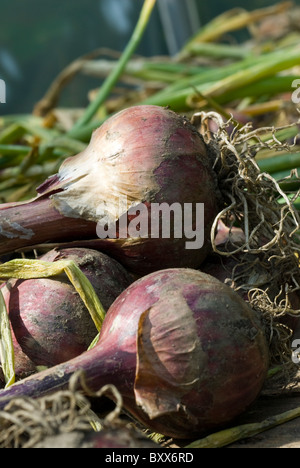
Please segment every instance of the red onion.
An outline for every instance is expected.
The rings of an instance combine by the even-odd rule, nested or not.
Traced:
[[[16,396],[42,396],[67,386],[71,375],[78,370],[85,370],[87,384],[93,392],[108,383],[116,386],[122,396],[125,408],[134,416],[152,430],[175,438],[190,438],[225,424],[241,413],[256,399],[263,385],[268,367],[268,348],[263,330],[253,311],[232,289],[210,276],[195,270],[178,268],[158,271],[136,281],[120,295],[110,308],[105,318],[98,343],[95,347],[70,361],[30,377],[0,393],[0,408],[4,407],[8,400]]]
[[[55,277],[47,278],[8,281],[2,289],[8,312],[11,325],[15,357],[15,366],[16,378],[20,379],[37,371],[37,366],[45,366],[50,367],[70,359],[86,351],[97,334],[97,329],[85,305],[65,275],[60,275]],[[75,249],[53,250],[44,255],[41,260],[52,262],[64,259],[73,260],[90,281],[105,310],[107,310],[120,293],[132,283],[132,278],[118,262],[104,254],[90,249]]]
[[[46,242],[66,242],[75,241],[77,246],[83,246],[106,251],[130,269],[142,275],[158,269],[172,267],[198,267],[210,249],[210,230],[217,211],[215,176],[207,149],[202,137],[187,119],[169,110],[156,106],[136,106],[124,110],[110,118],[93,133],[90,143],[85,151],[64,161],[58,173],[47,180],[37,189],[39,195],[33,200],[20,204],[5,204],[0,207],[0,255],[18,249]],[[151,232],[151,211],[154,205],[165,203],[170,209],[174,203],[179,204],[181,212],[191,204],[193,211],[193,218],[189,223],[188,229],[181,229],[181,238],[174,231],[175,222],[170,218],[170,235],[163,237],[161,228],[157,239]],[[131,211],[137,206],[145,208],[146,213],[140,235],[131,235],[127,228],[141,213]],[[111,235],[106,238],[99,234],[105,223],[116,227],[115,238]],[[196,207],[204,203],[204,219],[198,227]],[[159,212],[154,221],[162,227],[163,215]],[[196,246],[186,249],[186,242],[198,241]],[[200,232],[204,239],[200,246]]]

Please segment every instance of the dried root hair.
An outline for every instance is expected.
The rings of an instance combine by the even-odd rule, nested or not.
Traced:
[[[113,385],[107,385],[103,387],[96,393],[92,393],[86,386],[83,372],[79,371],[72,376],[69,382],[69,389],[60,391],[48,396],[36,398],[25,397],[12,399],[0,413],[0,448],[32,448],[42,441],[47,437],[66,434],[76,431],[89,432],[94,430],[98,431],[110,427],[119,426],[123,424],[119,418],[123,404],[121,395]],[[92,411],[90,401],[87,397],[100,397],[104,395],[112,395],[116,404],[115,408],[102,420]]]
[[[278,319],[284,315],[300,316],[300,299],[295,307],[290,299],[292,294],[298,295],[300,287],[299,260],[300,250],[299,235],[300,217],[293,204],[300,192],[285,193],[278,182],[268,173],[261,171],[255,158],[261,149],[269,149],[273,151],[294,150],[295,140],[292,144],[280,142],[276,135],[281,128],[266,127],[253,129],[251,122],[243,126],[235,125],[233,118],[224,123],[223,118],[215,112],[200,112],[193,116],[192,123],[199,129],[205,140],[213,161],[214,169],[217,175],[222,207],[214,222],[211,232],[211,240],[214,252],[219,256],[237,258],[237,268],[232,271],[231,286],[242,293],[248,294],[249,303],[263,318],[270,347],[272,362],[283,363],[291,362],[291,348],[289,340],[293,332]],[[217,226],[221,220],[229,229],[228,243],[216,245],[215,237]],[[230,234],[233,226],[241,228],[244,235],[244,242],[236,242]],[[218,130],[211,132],[211,122]],[[295,175],[293,170],[290,175]]]

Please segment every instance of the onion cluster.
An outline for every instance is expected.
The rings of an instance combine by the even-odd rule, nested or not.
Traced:
[[[12,397],[23,395],[31,396],[38,395],[42,396],[67,386],[71,375],[80,370],[84,371],[88,387],[95,391],[108,383],[115,385],[122,395],[125,408],[140,421],[153,430],[177,438],[191,438],[228,422],[247,408],[257,397],[265,380],[268,367],[268,347],[261,325],[248,305],[233,291],[215,278],[195,270],[178,268],[158,271],[137,280],[118,297],[107,312],[97,345],[74,359],[27,378],[0,393],[0,407],[3,408]]]
[[[221,281],[198,270],[211,251],[211,229],[221,206],[217,184],[209,149],[201,135],[188,120],[167,109],[155,106],[137,106],[123,110],[109,119],[93,133],[91,142],[83,152],[65,161],[58,172],[41,184],[36,199],[20,204],[0,205],[0,255],[46,242],[59,243],[57,250],[50,252],[42,259],[52,261],[68,255],[73,256],[92,283],[100,300],[108,310],[96,346],[85,351],[94,334],[74,294],[61,278],[43,280],[9,281],[3,290],[12,326],[19,375],[32,374],[40,364],[51,368],[25,378],[0,394],[0,408],[4,408],[10,399],[17,396],[43,396],[67,387],[71,376],[77,371],[84,370],[87,385],[94,392],[107,383],[115,385],[122,396],[125,409],[149,429],[176,438],[190,438],[227,424],[247,408],[258,396],[265,380],[269,362],[269,351],[262,325],[258,317],[242,297]],[[91,269],[82,264],[87,255],[92,259]],[[163,224],[168,214],[167,236]],[[134,283],[130,273],[136,274]]]

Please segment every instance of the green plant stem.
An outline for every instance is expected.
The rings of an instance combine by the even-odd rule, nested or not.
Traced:
[[[3,155],[15,156],[16,155],[25,155],[29,153],[30,152],[32,148],[28,146],[22,145],[16,145],[10,144],[6,145],[4,144],[0,144],[0,154]]]
[[[13,142],[17,139],[21,137],[22,137],[25,132],[25,131],[19,123],[15,122],[13,122],[1,131],[0,136],[0,143],[3,144],[8,144]]]
[[[281,93],[290,91],[292,82],[297,78],[293,75],[288,75],[283,76],[279,75],[275,75],[271,77],[259,80],[259,81],[241,88],[237,89],[233,89],[233,91],[224,93],[224,94],[217,97],[219,103],[224,103],[247,97],[252,97],[256,98],[262,96],[273,96]]]
[[[249,69],[242,70],[234,75],[225,78],[211,87],[209,93],[215,96],[226,93],[227,91],[240,88],[250,83],[256,82],[266,77],[269,77],[277,73],[297,65],[300,60],[300,50],[291,50],[290,53],[277,54],[273,53],[269,61],[267,56],[265,62],[260,63]]]
[[[197,76],[190,76],[166,87],[161,91],[142,102],[146,104],[171,105],[174,97],[178,101],[180,95],[181,103],[185,103],[186,99],[193,94],[195,86],[202,94],[214,97],[217,101],[222,103],[240,96],[247,96],[247,87],[252,85],[251,92],[258,96],[260,92],[269,94],[268,83],[262,88],[260,88],[261,81],[273,78],[277,81],[272,91],[276,90],[275,86],[280,89],[287,87],[290,91],[293,78],[279,77],[275,75],[281,71],[286,70],[298,64],[300,60],[300,50],[296,48],[286,48],[286,49],[265,54],[258,57],[252,57],[218,69],[205,71]]]
[[[140,60],[132,60],[128,62],[124,71],[124,75],[146,81],[153,81],[171,83],[180,78],[193,73],[193,71],[190,67],[177,64],[168,63],[162,64],[139,59]],[[86,63],[82,70],[83,73],[90,76],[101,77],[106,77],[117,66],[117,61],[107,60],[95,60]],[[194,69],[198,69],[198,67],[194,67]]]
[[[174,83],[169,85],[157,94],[168,94],[172,92],[188,88],[194,86],[198,86],[202,84],[216,82],[227,77],[234,75],[238,72],[250,69],[255,66],[266,62],[266,60],[271,60],[275,53],[276,52],[271,52],[265,54],[249,56],[240,61],[228,64],[221,67],[205,68],[198,67],[199,70],[197,74],[193,74],[193,76],[188,76],[184,79],[178,80]],[[283,51],[279,51],[275,54],[279,55]],[[292,48],[288,49],[292,51]],[[277,62],[278,58],[276,58]]]
[[[205,43],[198,43],[192,42],[186,46],[185,51],[189,54],[201,56],[206,56],[212,58],[225,58],[242,59],[251,55],[252,54],[251,49],[241,46],[235,46],[231,44]]]
[[[90,123],[86,124],[83,125],[78,128],[73,127],[68,133],[68,136],[76,139],[83,142],[88,143],[90,140],[92,132],[97,128],[102,125],[105,120],[105,119],[98,120],[94,119]]]
[[[229,90],[223,94],[214,97],[214,101],[220,105],[225,104],[251,96],[255,98],[262,96],[273,95],[284,92],[289,92],[291,88],[291,84],[295,78],[295,76],[274,76],[271,78],[267,78],[240,88]],[[148,98],[141,103],[146,104],[151,104],[165,106],[169,106],[174,110],[181,111],[185,111],[191,108],[190,102],[193,97],[197,98],[197,93],[201,93],[205,99],[214,94],[210,94],[210,88],[214,83],[207,82],[176,91],[172,91],[169,93],[163,92],[159,92]]]
[[[104,102],[110,93],[112,89],[125,69],[127,63],[139,44],[149,20],[151,14],[157,0],[145,0],[141,11],[140,16],[133,33],[117,65],[108,76],[101,87],[96,97],[86,109],[82,117],[78,119],[73,128],[73,130],[77,130],[83,126],[90,122],[90,121]]]
[[[269,418],[259,423],[254,423],[246,424],[223,430],[210,435],[192,443],[184,448],[220,448],[242,439],[251,437],[272,428],[296,418],[300,416],[300,408],[297,408]]]
[[[268,172],[273,174],[274,173],[286,171],[296,168],[300,167],[300,152],[295,154],[284,154],[269,158],[258,161],[258,164],[262,172]]]

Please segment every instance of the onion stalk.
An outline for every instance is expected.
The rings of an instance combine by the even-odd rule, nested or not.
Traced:
[[[193,76],[180,81],[176,84],[167,86],[161,91],[143,101],[143,104],[152,104],[164,106],[169,105],[175,110],[179,110],[178,103],[183,103],[195,93],[195,89],[199,90],[202,94],[216,99],[224,97],[223,102],[227,100],[227,93],[230,93],[230,99],[232,95],[242,89],[242,93],[247,92],[244,88],[250,85],[255,85],[257,89],[254,95],[258,94],[259,85],[261,80],[273,77],[278,73],[284,70],[287,70],[298,64],[300,59],[300,51],[294,47],[290,47],[285,50],[281,50],[269,53],[265,57],[263,54],[259,57],[253,60],[245,59],[244,63],[235,63],[221,69],[213,74],[211,71],[202,74],[198,77]],[[173,97],[174,99],[176,108],[173,107]],[[292,78],[289,88],[291,88],[293,80]],[[209,81],[209,75],[212,80]]]
[[[295,408],[282,413],[271,416],[260,422],[256,423],[248,423],[233,427],[211,434],[204,438],[193,442],[185,447],[190,449],[197,448],[220,448],[234,443],[243,439],[247,439],[268,430],[292,420],[300,416],[300,408]]]
[[[97,111],[105,101],[107,97],[110,93],[112,88],[116,83],[125,68],[128,61],[137,47],[142,37],[144,31],[147,25],[153,9],[156,3],[156,0],[145,0],[140,15],[138,22],[128,44],[127,45],[116,67],[112,71],[101,87],[96,99],[87,107],[83,115],[76,123],[73,129],[75,131],[82,126],[88,123],[96,113]]]

